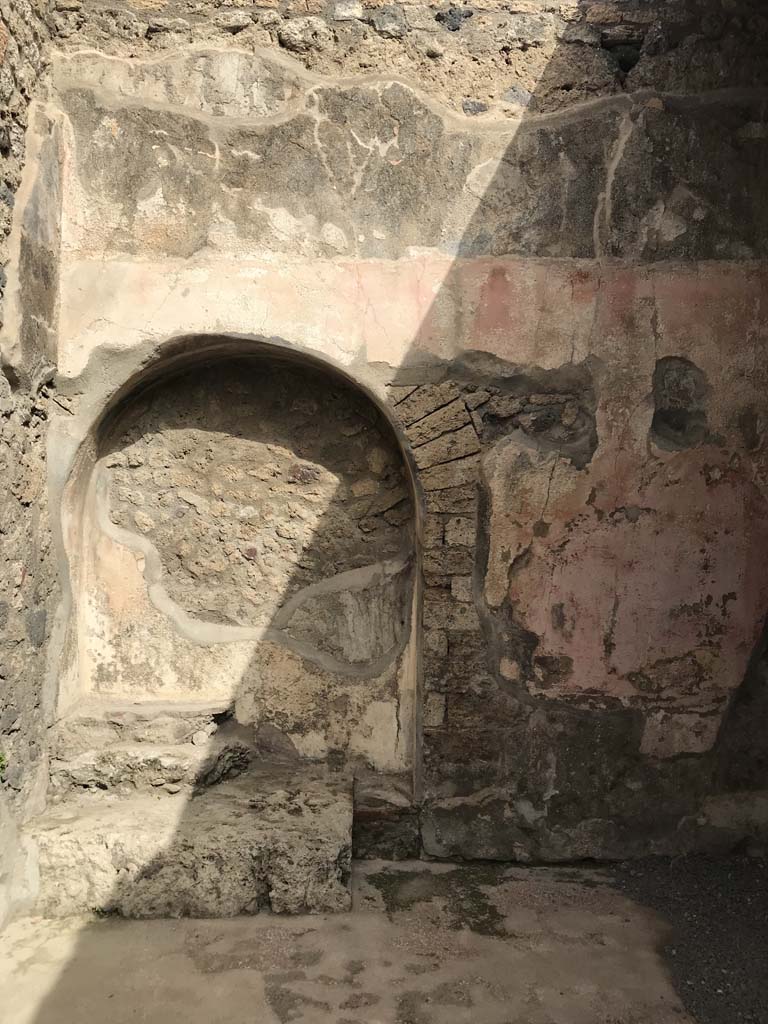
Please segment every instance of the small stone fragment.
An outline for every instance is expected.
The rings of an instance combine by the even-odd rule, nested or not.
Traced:
[[[500,674],[506,679],[512,682],[518,682],[521,677],[520,665],[515,661],[507,657],[502,657],[500,664]]]
[[[363,19],[364,15],[363,4],[358,0],[336,0],[331,9],[331,18],[335,21],[350,21]]]
[[[285,48],[295,52],[304,52],[325,49],[333,40],[333,32],[322,18],[312,16],[293,18],[279,27],[278,32],[279,43]]]
[[[437,59],[441,57],[445,54],[445,49],[438,40],[433,37],[430,33],[422,32],[416,34],[414,41],[417,49],[425,56],[431,59]]]
[[[189,31],[190,27],[188,22],[180,18],[174,18],[162,16],[156,16],[149,19],[148,24],[148,35],[151,36],[163,33],[183,33]]]
[[[506,90],[502,96],[504,102],[517,105],[526,108],[530,105],[532,98],[532,94],[527,90],[519,86],[515,85]]]
[[[429,693],[426,698],[424,713],[424,724],[425,728],[437,728],[443,725],[446,709],[446,699],[445,695],[437,693]]]
[[[214,20],[214,24],[219,28],[227,32],[235,34],[250,26],[253,22],[251,16],[247,12],[241,11],[228,11],[218,14]]]
[[[464,113],[471,116],[487,112],[489,108],[488,104],[482,101],[473,99],[464,99],[462,102],[462,109]]]
[[[402,38],[408,33],[408,26],[402,8],[398,5],[388,5],[375,11],[372,18],[373,27],[380,35],[390,38]]]
[[[463,25],[464,21],[472,17],[474,12],[471,8],[463,7],[450,6],[435,15],[435,20],[449,31],[454,32],[459,31]]]
[[[133,514],[134,521],[137,528],[143,533],[148,533],[155,529],[155,524],[154,520],[140,509],[137,509]]]

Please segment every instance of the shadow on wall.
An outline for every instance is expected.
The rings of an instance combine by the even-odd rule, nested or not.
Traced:
[[[765,611],[768,582],[753,579],[767,541],[762,428],[748,393],[765,385],[752,353],[728,332],[728,317],[760,280],[729,268],[685,267],[686,262],[763,257],[768,211],[756,205],[765,148],[750,149],[750,126],[764,124],[764,99],[750,94],[685,98],[664,95],[666,61],[704,11],[698,4],[687,21],[607,37],[617,96],[582,110],[539,118],[536,93],[519,97],[528,110],[506,155],[471,184],[479,201],[455,260],[392,383],[392,401],[425,487],[423,709],[421,845],[430,856],[536,860],[624,856],[716,839],[690,817],[727,773],[728,742],[714,742]],[[315,520],[292,571],[275,578],[268,601],[252,582],[258,561],[164,565],[168,590],[205,621],[254,623],[258,606],[268,617],[348,535],[333,512]],[[130,444],[112,513],[115,524],[156,482],[131,492]],[[65,978],[40,1009],[36,1024],[60,1023],[73,993]],[[568,89],[568,69],[555,53],[540,83],[541,95]],[[184,816],[163,863],[185,859]],[[186,509],[166,538],[169,550],[194,520]],[[174,456],[185,475],[198,451],[182,444]],[[743,691],[724,720],[723,737],[737,724]],[[384,513],[380,538],[386,551],[396,528]],[[738,775],[741,788],[766,784],[748,769]],[[141,514],[161,523],[154,496]],[[339,492],[330,488],[325,508],[338,510]],[[276,714],[277,753],[288,754]],[[311,640],[318,645],[332,636],[323,627]],[[227,592],[209,583],[224,574]],[[197,537],[201,550],[218,540]]]
[[[96,674],[87,688],[109,696],[208,699],[237,703],[239,721],[280,732],[293,754],[344,763],[349,752],[351,722],[361,725],[381,688],[391,701],[388,737],[367,752],[383,771],[411,763],[400,733],[413,743],[410,726],[397,720],[398,690],[394,673],[409,636],[412,600],[414,501],[400,446],[389,424],[369,398],[329,371],[293,361],[275,351],[196,367],[160,382],[118,413],[103,447],[94,495],[96,536],[105,531],[116,544],[84,538],[97,553],[83,552],[104,606],[110,603],[110,588],[119,585],[123,548],[131,548],[144,560],[143,575],[135,570],[137,592],[149,584],[149,599],[131,604],[130,584],[123,618],[112,595],[111,622],[99,631],[93,660],[115,668],[105,679]],[[278,664],[253,664],[259,683],[243,673],[235,691],[225,668],[190,643],[231,643],[239,653],[263,641],[289,648],[298,666],[304,656],[316,663],[316,679],[308,678],[323,693],[303,693],[300,672],[280,685]],[[171,616],[180,644],[157,632],[162,615]],[[334,693],[333,675],[345,678],[349,692]],[[413,698],[402,695],[403,706],[413,709]]]

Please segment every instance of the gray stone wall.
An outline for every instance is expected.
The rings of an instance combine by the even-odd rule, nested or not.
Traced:
[[[24,382],[9,367],[0,377],[0,475],[4,481],[0,498],[0,749],[0,924],[25,889],[24,870],[15,826],[41,807],[47,782],[47,766],[44,735],[50,708],[45,708],[46,647],[54,602],[55,581],[47,513],[45,475],[45,441],[50,396],[45,371]],[[9,240],[15,197],[22,179],[28,107],[45,64],[45,47],[49,38],[48,0],[2,0],[0,7],[0,321],[10,252]]]
[[[6,267],[9,257],[8,238],[11,228],[15,194],[20,184],[24,158],[24,137],[27,124],[27,110],[45,66],[45,48],[50,37],[49,0],[3,0],[0,4],[0,300],[6,284]],[[2,314],[0,305],[0,323]]]

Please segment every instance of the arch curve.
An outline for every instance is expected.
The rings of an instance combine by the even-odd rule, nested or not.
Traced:
[[[194,699],[229,701],[245,724],[290,719],[290,739],[305,756],[320,756],[344,748],[388,771],[413,768],[419,687],[418,624],[421,597],[418,535],[421,501],[409,447],[378,393],[346,371],[317,356],[271,340],[223,335],[173,338],[109,393],[81,441],[65,490],[62,533],[72,574],[71,636],[77,649],[67,696],[97,693],[107,698],[180,699],[179,664],[189,673]],[[133,473],[121,454],[121,437],[159,402],[170,398],[176,403],[172,430],[190,433],[188,450],[195,449],[194,434],[201,422],[199,406],[195,412],[197,426],[184,423],[184,389],[196,380],[204,392],[228,373],[230,382],[252,371],[275,379],[287,375],[298,388],[327,383],[337,408],[351,395],[371,410],[370,421],[381,425],[399,461],[409,501],[410,549],[398,556],[384,546],[387,555],[362,565],[360,552],[329,579],[305,579],[270,610],[269,622],[226,622],[227,609],[217,608],[218,621],[184,605],[184,598],[196,599],[189,575],[173,590],[169,565],[184,562],[180,553],[167,550],[174,524],[168,521],[160,542],[152,532],[157,524],[146,511],[139,511],[152,525],[143,532],[125,519],[126,507],[151,498],[154,513],[165,506],[179,519],[175,530],[183,539],[186,520],[198,531],[210,505],[208,494],[190,502],[190,515],[178,508],[177,495],[157,483],[163,443],[162,430],[151,431],[152,416],[137,428],[155,466]],[[325,477],[344,476],[338,491],[353,503],[375,486],[370,468],[357,491],[337,454],[328,462],[329,445],[319,436],[303,447],[304,462],[326,458]],[[355,628],[391,622],[395,606],[404,626],[397,642],[368,649]],[[258,537],[250,549],[234,551],[239,577],[225,567],[213,572],[213,581],[235,584],[251,577]],[[304,691],[336,693],[337,705],[349,709],[319,724],[317,702],[305,713],[312,701]],[[289,450],[290,409],[281,417],[274,401],[258,429],[280,423],[282,447]],[[262,451],[271,445],[266,435],[256,436],[250,420],[238,448]],[[326,507],[325,524],[314,524],[296,562],[303,569],[310,550],[332,517]],[[208,449],[216,450],[229,411],[224,400]],[[334,650],[330,622],[346,616],[340,650]],[[293,514],[300,518],[306,511],[291,479],[279,486],[295,495]],[[316,412],[318,432],[329,427],[328,413],[321,399]],[[311,501],[344,503],[315,486]],[[204,689],[200,673],[218,675],[218,684]],[[226,532],[219,522],[208,528],[207,539]],[[273,505],[286,497],[271,483]],[[364,439],[355,441],[358,464],[365,449]],[[269,675],[272,694],[258,691]],[[379,531],[390,537],[404,522]],[[122,491],[113,480],[125,469]],[[274,465],[293,457],[282,450]],[[212,584],[202,604],[216,596]],[[285,464],[271,470],[285,477]],[[296,732],[304,727],[304,747]],[[285,685],[273,682],[282,672]]]

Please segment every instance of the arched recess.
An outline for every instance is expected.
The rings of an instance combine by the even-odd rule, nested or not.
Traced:
[[[238,720],[253,727],[266,748],[289,749],[302,757],[363,765],[378,771],[418,776],[420,681],[419,629],[421,598],[419,542],[422,504],[408,447],[380,398],[348,373],[312,355],[261,339],[195,337],[173,340],[110,395],[80,445],[62,495],[62,536],[71,585],[67,655],[60,685],[59,713],[81,701],[124,702],[199,701],[233,708]]]

